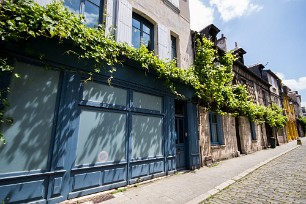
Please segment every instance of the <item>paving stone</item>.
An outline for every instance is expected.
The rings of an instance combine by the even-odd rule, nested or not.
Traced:
[[[273,203],[301,203],[305,204],[306,198],[306,146],[301,146],[264,165],[225,189],[205,200],[201,203]]]

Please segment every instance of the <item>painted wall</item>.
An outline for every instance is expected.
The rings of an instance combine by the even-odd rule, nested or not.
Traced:
[[[190,30],[190,26],[189,5],[188,1],[180,0],[180,12],[178,13],[165,4],[164,0],[129,0],[132,6],[134,12],[138,13],[152,22],[155,26],[155,45],[156,49],[158,47],[157,43],[158,41],[157,28],[159,23],[167,27],[172,35],[177,38],[177,46],[178,54],[177,52],[178,60],[178,66],[186,70],[193,62],[193,54],[191,37]],[[158,54],[157,49],[154,53]],[[170,41],[170,35],[168,40]]]
[[[0,54],[14,64],[21,64],[21,70],[26,71],[25,67],[33,67],[41,72],[34,71],[29,74],[22,74],[29,86],[18,85],[14,86],[4,80],[0,79],[0,86],[21,87],[16,97],[12,96],[9,100],[24,99],[16,101],[24,114],[17,113],[16,125],[6,131],[14,135],[18,133],[13,142],[9,140],[7,146],[0,145],[0,152],[5,153],[2,159],[7,162],[6,169],[0,170],[0,202],[13,202],[26,203],[32,201],[39,203],[57,203],[64,200],[93,193],[115,188],[176,172],[176,157],[174,107],[174,97],[162,80],[153,75],[144,72],[135,62],[125,60],[124,65],[116,65],[117,70],[113,75],[112,86],[107,85],[107,81],[109,77],[108,66],[101,67],[101,74],[93,76],[94,82],[83,83],[88,77],[88,68],[95,66],[92,60],[78,60],[76,56],[65,54],[67,50],[75,50],[72,45],[64,43],[59,45],[52,40],[34,39],[24,42],[1,44],[0,49]],[[188,138],[187,169],[199,168],[199,161],[196,104],[187,102],[188,126]],[[180,85],[177,90],[190,100],[194,92],[187,87]],[[36,53],[45,53],[44,58],[40,60]],[[53,101],[46,92],[54,93]],[[27,49],[36,51],[25,55]],[[54,88],[49,81],[54,78]],[[30,87],[26,92],[21,89]],[[30,78],[42,80],[37,82]],[[45,137],[42,133],[46,133],[49,138]],[[39,73],[48,79],[40,77]]]

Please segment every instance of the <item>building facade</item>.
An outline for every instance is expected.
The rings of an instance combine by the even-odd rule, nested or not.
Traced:
[[[288,121],[286,125],[286,129],[287,137],[288,141],[295,140],[298,138],[297,124],[296,119],[294,106],[293,101],[291,97],[289,97],[290,90],[287,86],[283,85],[283,91],[282,93],[283,103],[285,114],[288,118]]]
[[[263,70],[263,79],[267,81],[271,85],[270,88],[271,105],[274,104],[275,104],[280,107],[283,108],[283,105],[282,100],[283,102],[282,95],[282,84],[281,80],[273,71],[269,70]],[[287,142],[287,138],[285,128],[278,128],[275,127],[271,128],[271,134],[272,136],[271,145],[276,145],[273,143],[277,143],[275,144],[278,145],[282,143],[286,143]],[[274,142],[274,138],[273,140],[274,137],[276,141]]]
[[[258,105],[266,105],[270,102],[269,97],[269,84],[264,81],[261,77],[255,74],[252,70],[258,69],[258,71],[263,70],[263,65],[259,64],[249,68],[244,64],[244,55],[246,51],[236,45],[234,51],[238,57],[237,61],[233,64],[233,70],[235,74],[234,81],[235,84],[240,84],[244,85],[248,92],[252,102]],[[236,135],[238,143],[237,143],[239,151],[244,154],[247,154],[267,148],[269,143],[269,140],[267,136],[266,125],[264,124],[258,124],[255,122],[251,121],[246,117],[236,117],[236,129],[237,135]]]
[[[0,144],[0,201],[6,203],[57,203],[64,200],[139,182],[173,173],[179,169],[194,169],[200,166],[196,104],[193,100],[193,89],[178,84],[178,91],[185,96],[183,100],[174,95],[165,84],[163,80],[157,78],[154,73],[144,73],[139,64],[127,59],[121,65],[114,65],[117,71],[112,75],[111,85],[107,84],[111,73],[105,71],[112,68],[107,65],[101,67],[100,74],[88,75],[96,63],[92,60],[80,60],[76,56],[65,54],[69,50],[76,51],[71,44],[64,42],[60,44],[53,40],[39,39],[32,39],[24,42],[1,42],[1,57],[7,58],[9,63],[15,67],[15,71],[22,76],[18,80],[10,75],[2,76],[0,83],[1,88],[9,87],[11,91],[7,96],[10,106],[6,111],[6,116],[14,118],[14,125],[0,127],[6,138],[6,144]],[[187,68],[192,61],[190,34],[188,1],[163,0],[149,1],[130,1],[126,0],[110,1],[72,1],[68,0],[63,3],[71,11],[84,14],[88,26],[93,27],[104,21],[108,30],[107,35],[114,35],[115,40],[137,47],[143,44],[162,59],[177,58],[179,67]],[[39,58],[36,53],[43,53],[43,59]],[[50,2],[41,0],[39,2],[44,5]],[[107,16],[101,15],[105,11]]]

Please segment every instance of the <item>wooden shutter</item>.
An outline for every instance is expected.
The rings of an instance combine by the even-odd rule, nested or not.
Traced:
[[[170,58],[170,34],[169,29],[165,26],[161,24],[158,24],[158,52],[159,58],[165,60]]]
[[[115,24],[114,22],[115,18],[115,14],[114,7],[115,9],[114,3],[117,1],[113,0],[106,0],[106,6],[105,13],[106,11],[105,22],[105,34],[106,36],[114,34],[114,32],[113,34]]]
[[[218,114],[217,117],[217,126],[218,136],[219,144],[225,145],[224,144],[224,138],[223,127],[222,120],[222,116]]]
[[[216,141],[212,141],[213,136],[211,136],[215,133],[213,133],[212,122],[212,114],[214,113],[210,112],[208,113],[209,119],[209,123],[210,131],[210,135],[209,139],[210,137],[210,142],[211,144],[215,142]]]
[[[116,41],[119,42],[125,42],[131,45],[132,35],[132,7],[130,3],[126,0],[118,0],[117,9],[117,13],[116,26],[117,24],[116,33]]]
[[[251,135],[252,139],[252,140],[256,140],[256,134],[255,123],[254,122],[250,122]]]

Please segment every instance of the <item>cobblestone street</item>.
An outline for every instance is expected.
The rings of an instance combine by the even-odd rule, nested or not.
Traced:
[[[259,168],[250,174],[228,187],[204,201],[201,203],[253,203],[298,203],[305,204],[306,202],[306,146],[301,146],[293,150]]]

